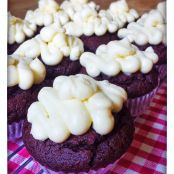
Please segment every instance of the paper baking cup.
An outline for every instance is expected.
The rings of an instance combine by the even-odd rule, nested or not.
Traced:
[[[143,96],[131,99],[128,99],[126,103],[126,105],[130,112],[133,117],[137,117],[143,114],[144,112],[148,107],[153,97],[157,91],[158,89],[158,85],[153,91]]]
[[[50,174],[108,174],[109,171],[112,170],[113,166],[114,168],[114,163],[112,164],[110,164],[104,168],[101,168],[95,171],[96,170],[91,170],[88,172],[84,172],[72,173],[74,172],[70,173],[66,173],[59,171],[61,172],[56,172],[51,170],[47,168],[42,166],[42,170],[43,169],[45,173]]]
[[[8,140],[12,141],[16,139],[18,139],[22,137],[22,129],[24,120],[20,120],[22,121],[16,122],[13,123],[8,125]]]
[[[156,65],[156,67],[159,73],[160,80],[163,81],[167,76],[167,64],[162,64],[164,65]]]

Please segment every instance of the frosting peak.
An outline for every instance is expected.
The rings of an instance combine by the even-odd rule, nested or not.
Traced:
[[[141,17],[137,22],[133,22],[129,24],[128,24],[127,28],[120,29],[118,32],[118,36],[121,38],[125,38],[129,39],[130,42],[134,42],[139,45],[144,45],[148,43],[155,45],[160,44],[162,41],[165,45],[166,43],[166,28],[165,9],[165,3],[163,2],[158,5],[157,8],[152,10],[148,13],[146,13],[143,15]]]
[[[80,56],[82,52],[84,52],[83,42],[78,38],[76,37],[66,35],[63,31],[57,29],[57,28],[54,23],[53,25],[51,25],[42,29],[40,34],[42,41],[40,45],[41,53],[42,60],[48,65],[54,65],[58,64],[62,60],[64,56],[68,57],[69,56],[72,61],[79,59]]]
[[[25,20],[30,21],[28,22],[33,23],[39,26],[45,26],[49,25],[54,22],[54,15],[59,9],[60,8],[58,3],[54,0],[39,0],[38,3],[38,7],[37,9],[33,11],[31,10],[27,11],[25,18]]]
[[[25,58],[14,55],[10,55],[12,56],[8,56],[8,87],[10,87],[14,86],[18,84],[21,89],[26,90],[32,87],[33,84],[38,84],[42,82],[45,79],[46,71],[45,67],[39,59],[37,58],[33,60],[29,58]]]
[[[20,43],[21,43],[26,39],[24,38],[29,37],[33,36],[36,31],[36,25],[30,23],[26,21],[11,15],[9,11],[8,16],[8,20],[9,26],[8,43],[10,44],[14,44],[15,42]]]
[[[140,71],[143,73],[147,73],[152,69],[153,65],[154,64],[158,61],[158,57],[155,53],[152,47],[148,47],[145,51],[141,51],[135,46],[130,43],[127,39],[122,39],[124,40],[116,41],[112,41],[110,42],[106,45],[102,45],[98,47],[95,54],[89,52],[85,52],[81,55],[80,60],[81,65],[85,67],[88,74],[93,77],[97,77],[100,73],[103,73],[109,76],[114,76],[118,74],[122,71],[122,72],[127,74],[134,73],[138,71]]]
[[[80,75],[68,76],[60,76],[56,78],[53,84],[53,88],[49,87],[42,88],[38,95],[38,102],[33,103],[29,108],[27,117],[28,121],[32,124],[31,133],[34,138],[44,141],[48,138],[57,143],[61,143],[65,141],[71,134],[76,135],[81,135],[87,132],[92,125],[93,129],[98,133],[102,135],[105,135],[111,132],[114,127],[115,122],[112,113],[114,112],[118,112],[122,109],[123,103],[127,98],[127,95],[124,89],[115,85],[110,84],[108,81],[97,81],[85,75],[79,74]]]

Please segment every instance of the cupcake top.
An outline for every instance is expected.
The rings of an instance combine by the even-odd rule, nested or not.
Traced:
[[[115,85],[110,84],[108,81],[97,81],[86,75],[78,74],[79,75],[67,76],[59,76],[54,80],[53,87],[46,87],[42,88],[38,95],[38,101],[33,103],[29,108],[27,116],[28,122],[30,122],[32,126],[31,129],[31,133],[35,139],[41,140],[43,141],[49,138],[52,142],[60,143],[64,142],[71,134],[76,135],[81,135],[86,133],[90,129],[91,125],[98,134],[105,135],[111,132],[114,127],[114,118],[112,113],[118,112],[122,109],[123,103],[127,98],[127,95],[124,89]]]
[[[21,43],[25,40],[26,37],[30,37],[33,36],[36,31],[36,25],[30,23],[25,20],[23,20],[14,16],[13,17],[9,11],[8,16],[8,24],[9,28],[8,37],[8,44]]]
[[[8,65],[7,69],[8,71],[8,87],[12,87],[18,85],[21,89],[26,90],[32,87],[33,84],[38,84],[42,82],[45,79],[46,71],[45,67],[41,61],[37,58],[33,60],[29,58],[21,57],[15,55],[11,55],[9,56],[8,57]]]
[[[76,9],[76,12],[72,12],[74,10],[68,10],[71,11],[71,14],[72,21],[68,22],[64,27],[66,31],[67,34],[77,36],[85,35],[90,36],[94,34],[99,36],[104,35],[108,30],[111,34],[112,33],[116,32],[119,28],[123,27],[127,22],[131,22],[138,18],[138,14],[135,10],[131,9],[129,9],[127,4],[125,0],[119,0],[119,1],[111,3],[109,9],[107,10],[102,10],[98,11],[95,4],[88,4],[86,5],[81,8]]]
[[[65,32],[58,28],[56,24],[52,24],[42,29],[39,35],[36,36],[36,37],[29,40],[20,45],[20,47],[16,50],[14,54],[21,56],[25,56],[27,57],[34,58],[40,55],[44,63],[48,65],[56,65],[60,63],[64,56],[67,57],[69,56],[72,61],[78,60],[82,52],[84,52],[84,48],[83,43],[79,38],[71,36],[66,35]]]
[[[107,45],[102,45],[98,47],[95,54],[90,52],[85,52],[81,55],[80,60],[81,65],[85,67],[88,74],[93,77],[97,77],[101,73],[105,74],[109,76],[114,76],[122,72],[126,74],[130,74],[139,71],[143,73],[147,73],[150,72],[153,67],[153,63],[154,64],[158,61],[158,57],[157,55],[152,48],[153,47],[149,47],[144,51],[139,50],[136,46],[130,43],[127,39],[123,39],[123,40],[109,42]]]
[[[54,14],[60,10],[60,7],[58,3],[54,0],[39,0],[38,3],[38,8],[33,11],[31,10],[27,11],[25,18],[25,20],[30,21],[28,22],[33,23],[39,26],[46,26],[52,24],[54,21]],[[65,17],[64,14],[60,14],[62,13],[58,14],[62,17]]]
[[[125,38],[129,39],[130,42],[134,42],[139,45],[144,45],[150,43],[148,44],[156,45],[162,43],[166,44],[166,24],[165,9],[166,3],[164,2],[160,2],[162,3],[158,4],[157,9],[154,9],[152,10],[148,13],[146,13],[143,15],[141,17],[137,22],[133,22],[128,25],[127,28],[120,29],[118,32],[118,36],[121,38]]]

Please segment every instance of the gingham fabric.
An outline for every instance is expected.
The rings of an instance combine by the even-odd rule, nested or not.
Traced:
[[[107,174],[162,174],[166,173],[166,129],[167,123],[166,116],[167,112],[166,107],[166,91],[167,89],[166,82],[164,82],[159,89],[157,93],[154,97],[152,101],[148,110],[141,116],[135,119],[135,127],[136,127],[134,139],[132,144],[126,153],[117,161],[116,161],[112,170],[107,172]],[[41,170],[40,165],[34,161],[27,151],[23,144],[22,140],[19,140],[15,142],[8,142],[8,170],[10,174],[45,174],[43,170]]]

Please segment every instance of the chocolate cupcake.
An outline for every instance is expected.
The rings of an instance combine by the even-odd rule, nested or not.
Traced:
[[[28,108],[31,104],[31,103],[37,99],[37,95],[43,84],[44,85],[48,85],[48,82],[44,82],[41,86],[40,83],[44,80],[45,76],[45,72],[46,74],[45,68],[41,61],[39,61],[39,59],[32,60],[27,58],[23,58],[13,55],[8,57],[8,110],[8,137],[11,141],[13,139],[20,138],[21,136],[21,131],[23,123],[23,121],[26,117],[26,115]]]
[[[134,21],[134,20],[138,18],[138,13],[133,9],[129,9],[127,2],[124,0],[120,0],[110,4],[110,7],[106,10],[98,10],[97,6],[93,3],[89,3],[84,6],[71,15],[72,21],[71,21],[64,25],[67,34],[75,36],[80,37],[84,44],[86,52],[87,51],[95,52],[97,47],[102,44],[106,44],[110,41],[118,39],[117,38],[117,30],[125,26],[129,23]],[[65,9],[69,6],[67,5],[66,5],[64,8],[65,11],[69,11]]]
[[[128,98],[127,104],[133,116],[137,116],[141,114],[147,107],[158,86],[158,82],[159,80],[157,71],[154,66],[158,60],[158,56],[150,46],[144,51],[139,50],[136,46],[130,43],[126,38],[122,40],[109,42],[107,45],[102,45],[96,50],[96,54],[89,52],[84,52],[80,58],[80,62],[82,66],[81,73],[88,74],[98,80],[108,80],[110,83],[118,85],[122,87],[127,91],[129,100]]]
[[[25,20],[21,19],[11,15],[9,11],[8,16],[8,55],[12,54],[20,45],[22,43],[32,37],[39,32],[40,28],[37,28],[35,24],[30,23]]]
[[[66,35],[61,29],[57,27],[57,24],[53,24],[46,27],[42,28],[40,34],[30,40],[27,41],[22,44],[14,53],[16,55],[28,57],[34,59],[37,57],[46,65],[46,69],[47,73],[46,79],[53,79],[57,76],[62,75],[70,75],[75,74],[79,72],[81,67],[78,59],[79,59],[80,56],[84,51],[83,43],[79,38],[71,36]]]
[[[144,50],[148,47],[151,46],[159,57],[159,61],[157,62],[156,67],[158,69],[160,76],[161,80],[162,80],[166,77],[167,69],[167,64],[166,66],[167,60],[167,54],[166,33],[166,11],[165,13],[166,7],[166,2],[162,2],[158,4],[157,8],[150,11],[151,12],[146,13],[143,15],[141,17],[137,22],[133,22],[128,25],[127,28],[120,29],[118,32],[118,37],[122,38],[126,38],[130,40],[129,41],[134,43],[139,49]]]
[[[70,172],[86,172],[90,171],[96,173],[102,168],[108,169],[107,165],[112,163],[119,158],[126,152],[132,141],[134,132],[134,124],[129,112],[123,105],[123,104],[126,99],[126,92],[120,87],[111,84],[107,81],[97,81],[86,75],[79,74],[74,76],[60,76],[56,78],[53,84],[53,87],[46,87],[42,88],[38,95],[38,101],[33,103],[29,108],[26,121],[25,121],[23,129],[23,140],[26,147],[35,160],[39,162],[47,173]]]

